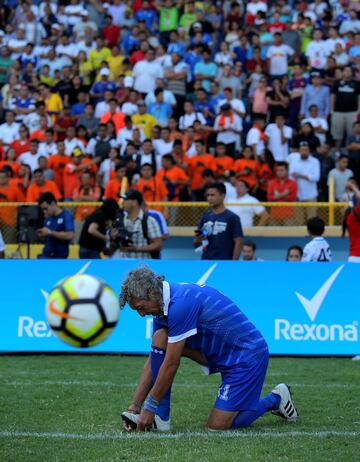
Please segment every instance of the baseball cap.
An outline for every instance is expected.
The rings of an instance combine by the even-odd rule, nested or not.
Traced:
[[[229,110],[231,109],[231,105],[228,103],[223,103],[225,104],[221,105],[221,110]]]
[[[135,200],[141,205],[143,202],[143,198],[142,194],[139,191],[131,189],[129,190],[128,190],[126,194],[120,195],[120,199],[121,198],[125,200]]]
[[[310,76],[311,78],[316,77],[322,77],[322,75],[321,71],[317,70],[313,70],[310,74]]]
[[[110,73],[109,69],[105,68],[102,68],[100,71],[100,75],[103,76],[109,76],[110,74]]]
[[[70,155],[75,157],[79,157],[83,156],[83,152],[82,151],[79,147],[75,147]]]
[[[202,24],[200,22],[196,22],[193,24],[193,28],[196,29],[202,29]]]
[[[228,91],[232,92],[233,91],[231,87],[226,87],[222,90],[224,91]]]

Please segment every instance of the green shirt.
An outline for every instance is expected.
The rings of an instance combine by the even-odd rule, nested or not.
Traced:
[[[0,68],[2,68],[2,70],[0,72],[0,83],[6,83],[7,79],[7,70],[12,66],[13,62],[13,61],[9,56],[8,58],[0,57]]]
[[[184,28],[187,32],[188,31],[192,23],[196,22],[196,13],[185,13],[181,16],[180,21],[180,26]]]
[[[165,32],[173,30],[176,30],[178,26],[178,9],[175,7],[169,8],[163,7],[160,9],[159,26],[159,31],[161,32]]]

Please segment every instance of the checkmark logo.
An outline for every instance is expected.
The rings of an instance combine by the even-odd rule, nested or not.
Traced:
[[[209,278],[210,276],[217,266],[217,263],[215,263],[202,275],[196,283],[198,285],[204,285]]]
[[[314,296],[310,299],[308,299],[299,293],[295,292],[296,295],[303,306],[309,317],[311,321],[314,321],[321,306],[326,296],[339,274],[341,272],[345,265],[341,265],[325,282],[318,290]]]

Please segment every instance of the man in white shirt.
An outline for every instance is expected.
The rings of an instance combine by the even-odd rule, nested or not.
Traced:
[[[40,128],[40,122],[41,118],[46,117],[48,127],[52,126],[52,122],[50,117],[45,111],[45,105],[43,101],[37,101],[35,104],[35,111],[30,113],[25,117],[23,121],[24,125],[26,125],[30,132],[30,135],[33,131],[41,129]]]
[[[275,117],[275,122],[268,125],[265,130],[265,134],[268,142],[268,148],[272,153],[275,161],[280,162],[286,161],[289,153],[289,142],[292,136],[292,128],[286,125],[285,124],[285,119],[283,115],[280,114]]]
[[[328,52],[328,47],[325,40],[322,39],[322,30],[316,29],[313,34],[313,39],[308,45],[306,51],[306,56],[308,60],[309,68],[324,69],[326,65],[327,56]]]
[[[294,51],[289,45],[283,44],[282,37],[280,33],[274,33],[274,45],[270,46],[267,52],[267,57],[269,60],[269,72],[272,77],[276,76],[280,77],[288,73],[288,58],[294,55]]]
[[[193,105],[191,101],[186,101],[184,104],[184,115],[180,117],[179,124],[179,129],[182,130],[186,130],[186,129],[194,124],[195,120],[199,120],[203,126],[207,124],[206,120],[201,112],[198,112],[194,111]]]
[[[172,107],[176,107],[177,103],[177,101],[172,91],[168,90],[169,89],[164,88],[164,80],[161,78],[157,78],[155,84],[157,89],[158,88],[162,88],[163,90],[163,102],[167,103],[168,104]],[[147,95],[145,99],[146,106],[148,106],[151,104],[156,102],[156,97],[154,91],[150,91]]]
[[[117,143],[120,148],[120,154],[123,155],[125,154],[126,147],[129,141],[133,141],[133,135],[135,130],[139,130],[140,132],[140,138],[141,142],[144,141],[145,137],[142,129],[140,129],[136,126],[133,124],[132,119],[130,116],[126,116],[124,120],[125,125],[124,128],[120,129],[117,136]]]
[[[13,111],[7,111],[5,118],[5,123],[0,125],[0,142],[6,147],[14,141],[19,138],[19,124],[15,122],[15,115]]]
[[[217,133],[217,137],[216,139],[217,143],[223,142],[226,146],[226,150],[227,154],[234,158],[235,156],[235,151],[240,151],[241,145],[242,121],[240,117],[233,112],[230,104],[227,102],[221,106],[221,113],[216,117],[214,125],[214,129]]]
[[[39,149],[38,149],[40,156],[43,156],[48,157],[58,152],[57,146],[54,140],[54,131],[52,128],[48,128],[45,132],[45,141],[40,143],[39,145]]]
[[[32,172],[38,168],[39,168],[39,166],[38,161],[41,156],[41,153],[39,153],[38,148],[39,144],[37,140],[31,140],[30,143],[29,147],[29,151],[22,154],[18,157],[18,161],[19,163],[29,165],[29,168],[30,166]]]
[[[301,124],[310,123],[314,129],[314,133],[318,138],[321,144],[324,144],[326,140],[326,134],[329,129],[328,123],[325,117],[319,117],[318,112],[318,106],[314,104],[309,107],[309,116],[301,121]]]
[[[104,95],[104,100],[97,103],[95,107],[94,116],[95,118],[100,119],[101,119],[102,115],[110,111],[110,100],[114,98],[113,93],[113,92],[109,90],[105,90]],[[117,109],[120,111],[120,108]]]
[[[265,142],[266,136],[263,131],[264,125],[264,119],[260,118],[255,118],[252,128],[249,131],[246,138],[246,145],[252,147],[254,153],[257,157],[261,157],[263,155],[265,148]]]
[[[309,234],[313,239],[304,247],[303,251],[302,262],[332,262],[332,256],[330,246],[329,244],[322,236],[325,230],[325,223],[321,218],[317,217],[311,217],[307,222],[307,229]]]
[[[82,152],[85,152],[85,147],[82,141],[76,137],[76,131],[75,127],[71,126],[68,126],[66,130],[66,138],[64,139],[65,151],[66,155],[71,156],[71,155],[73,151],[77,146]]]
[[[163,78],[163,70],[162,66],[155,61],[155,53],[154,49],[151,48],[147,51],[145,59],[136,63],[133,69],[134,85],[135,90],[143,94],[147,94],[155,89],[156,78]]]
[[[258,12],[260,11],[266,13],[268,7],[266,2],[259,0],[251,0],[248,4],[247,2],[246,11],[247,14],[255,17]]]
[[[159,171],[162,167],[161,160],[163,155],[172,153],[174,141],[173,142],[170,138],[170,131],[168,127],[162,127],[161,132],[161,138],[159,139],[153,140],[153,145],[156,156],[157,171],[158,169]]]
[[[236,189],[236,196],[233,198],[231,198],[231,203],[242,204],[248,204],[246,205],[232,206],[227,206],[227,209],[237,214],[240,218],[241,224],[243,229],[253,227],[254,223],[254,217],[257,216],[259,217],[258,226],[265,225],[269,217],[269,216],[264,207],[260,205],[258,199],[253,196],[249,194],[249,186],[245,180],[238,180],[235,187]]]
[[[300,142],[299,153],[301,155],[290,163],[289,173],[291,177],[297,181],[298,189],[298,195],[297,197],[299,201],[314,202],[317,200],[318,192],[317,183],[320,178],[320,161],[310,154],[310,149],[309,145],[306,141]]]
[[[223,91],[225,98],[218,103],[217,108],[218,109],[220,109],[225,103],[229,103],[231,105],[232,111],[242,119],[244,116],[246,112],[245,106],[241,99],[235,98],[233,98],[233,94],[232,89],[231,87],[225,87]]]
[[[349,160],[346,155],[341,155],[337,162],[337,166],[329,172],[328,177],[328,185],[333,177],[334,181],[335,199],[341,202],[346,191],[347,182],[350,178],[354,176],[353,171],[348,168]]]

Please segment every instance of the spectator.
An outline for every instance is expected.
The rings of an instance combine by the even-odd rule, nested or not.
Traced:
[[[171,154],[166,154],[162,156],[162,168],[157,172],[156,177],[159,180],[163,180],[167,188],[167,192],[168,200],[171,201],[178,202],[181,198],[181,196],[184,192],[184,188],[188,185],[189,179],[183,169],[177,166],[175,160]]]
[[[283,161],[287,159],[289,152],[289,142],[292,137],[292,130],[290,126],[285,125],[285,119],[282,114],[278,114],[275,118],[275,123],[271,123],[266,127],[265,131],[265,135],[267,139],[268,143],[268,147],[272,153],[274,158],[276,162]]]
[[[246,261],[262,261],[262,260],[256,257],[256,245],[254,241],[252,240],[247,240],[244,242],[243,251],[243,260]]]
[[[115,168],[115,178],[109,180],[106,186],[104,197],[106,199],[112,199],[118,201],[121,195],[125,194],[129,187],[129,183],[128,179],[126,175],[126,169],[125,164],[120,162]]]
[[[235,203],[240,205],[234,205],[228,206],[228,209],[234,213],[240,218],[241,224],[243,228],[249,228],[254,226],[254,220],[256,216],[258,218],[257,225],[261,226],[265,225],[269,218],[269,216],[265,209],[262,205],[259,205],[259,201],[253,196],[249,194],[249,186],[245,180],[237,180],[236,185],[236,196],[231,199],[231,203]]]
[[[161,126],[167,126],[170,117],[172,113],[172,109],[170,105],[164,101],[164,92],[162,88],[157,88],[154,93],[156,98],[155,102],[150,104],[147,108],[147,113],[153,116],[157,123]]]
[[[267,52],[267,57],[269,60],[269,72],[272,78],[280,78],[286,74],[288,70],[288,57],[294,56],[294,50],[287,45],[283,44],[281,33],[278,32],[274,34],[274,42],[272,46],[270,46]]]
[[[325,230],[325,223],[321,218],[317,217],[312,217],[307,222],[307,229],[309,234],[312,239],[304,248],[303,252],[302,261],[305,262],[331,262],[332,260],[331,250],[328,243],[322,236]]]
[[[41,152],[39,152],[39,144],[38,140],[34,139],[30,141],[29,147],[29,151],[21,154],[18,158],[18,162],[30,166],[32,172],[34,172],[38,167],[38,162],[40,155],[41,157]]]
[[[348,156],[342,154],[338,159],[336,168],[332,169],[329,173],[328,178],[328,184],[333,177],[335,192],[335,201],[342,201],[342,198],[345,193],[348,180],[353,177],[353,172],[347,168],[349,164]]]
[[[287,253],[286,261],[293,261],[291,262],[297,261],[301,261],[303,256],[303,251],[301,247],[296,245],[289,247]]]
[[[318,194],[317,183],[320,178],[320,163],[315,157],[311,155],[309,144],[306,142],[301,142],[299,150],[300,156],[290,164],[290,176],[297,181],[298,192],[297,197],[299,201],[316,202]]]
[[[348,136],[346,150],[347,148],[349,159],[349,165],[350,169],[354,172],[354,175],[358,182],[360,182],[360,122],[354,122],[353,127],[352,134]]]
[[[5,244],[1,231],[0,232],[0,259],[4,259],[5,257]]]
[[[190,177],[190,187],[194,196],[195,200],[201,201],[203,197],[203,192],[202,187],[203,179],[202,174],[207,168],[215,173],[216,169],[216,163],[214,157],[206,152],[204,140],[197,140],[195,143],[196,150],[196,154],[188,160],[188,170]]]
[[[307,123],[311,124],[315,135],[319,138],[320,144],[324,144],[326,140],[326,135],[329,129],[328,123],[325,117],[319,117],[319,113],[318,108],[314,103],[309,106],[309,117],[302,120],[302,124]]]
[[[313,70],[310,75],[311,79],[311,84],[308,84],[305,88],[303,96],[301,101],[300,116],[307,118],[311,117],[310,112],[310,107],[316,104],[318,111],[318,117],[326,118],[329,114],[330,110],[330,94],[329,87],[324,84],[321,71],[317,70]]]
[[[19,124],[15,122],[15,115],[13,111],[7,111],[5,118],[5,123],[0,125],[0,142],[4,147],[8,147],[12,143],[19,138]]]
[[[60,200],[61,194],[55,182],[50,180],[45,179],[44,173],[40,168],[34,169],[32,181],[27,190],[26,198],[26,202],[37,202],[40,196],[45,193],[51,193],[56,200]]]
[[[145,96],[150,92],[155,90],[156,86],[156,79],[163,78],[163,70],[161,66],[155,61],[155,50],[151,48],[147,51],[145,59],[136,63],[133,70],[134,84],[134,89],[141,93]]]
[[[233,112],[230,104],[226,102],[221,107],[221,113],[216,117],[214,125],[214,129],[217,133],[216,141],[219,143],[221,142],[225,144],[226,149],[226,153],[231,157],[236,158],[236,152],[238,152],[240,148],[240,139],[242,131],[242,122],[239,116]]]
[[[152,202],[156,202],[167,201],[168,198],[167,195],[168,192],[165,184],[163,180],[154,176],[154,169],[151,164],[145,163],[140,168],[141,177],[136,184],[134,188],[142,194],[145,203]]]
[[[41,194],[38,201],[39,206],[45,217],[44,226],[36,231],[39,237],[45,240],[42,253],[37,257],[41,259],[67,259],[69,252],[69,246],[74,234],[74,229],[73,218],[69,212],[58,207],[56,199],[52,193],[48,192]]]
[[[195,120],[199,120],[202,125],[206,125],[206,120],[202,114],[202,113],[194,111],[194,108],[192,102],[188,101],[187,100],[184,104],[184,115],[181,116],[179,120],[179,126],[180,130],[185,130],[189,127],[193,126]]]
[[[254,122],[251,129],[249,131],[246,138],[246,145],[251,147],[256,157],[260,157],[264,154],[265,146],[266,137],[263,131],[264,125],[264,118],[257,116],[254,118]]]
[[[65,201],[72,201],[73,193],[80,185],[81,174],[85,171],[89,171],[94,174],[97,170],[96,166],[88,159],[84,157],[83,151],[79,148],[75,147],[71,154],[71,161],[65,165],[63,172],[64,198]]]
[[[165,67],[164,71],[167,84],[167,89],[173,93],[176,99],[178,109],[177,116],[181,115],[180,113],[185,101],[186,93],[186,80],[188,72],[188,67],[182,58],[182,55],[180,51],[171,53],[171,64]]]
[[[207,199],[210,207],[210,211],[204,214],[199,223],[194,240],[194,246],[202,251],[202,260],[238,260],[241,254],[243,233],[239,217],[229,210],[224,207],[224,200],[226,192],[225,186],[221,183],[214,183],[207,188]]]
[[[359,95],[360,91],[359,82],[352,78],[352,69],[350,66],[346,66],[343,71],[341,80],[337,80],[334,85],[331,92],[331,103],[332,121],[331,132],[334,139],[337,152],[339,156],[342,141],[345,133],[349,136],[351,135],[354,120],[359,109]]]
[[[119,207],[117,201],[113,199],[106,199],[100,207],[88,216],[85,219],[79,240],[79,257],[82,259],[97,259],[101,258],[101,253],[105,248],[107,243],[110,243],[110,235],[107,231],[108,224],[115,220]]]
[[[324,202],[328,201],[329,197],[328,196],[328,177],[329,173],[335,166],[335,160],[331,157],[330,152],[331,146],[330,142],[326,142],[317,150],[317,154],[313,155],[320,161],[320,178],[318,184],[318,200]]]

